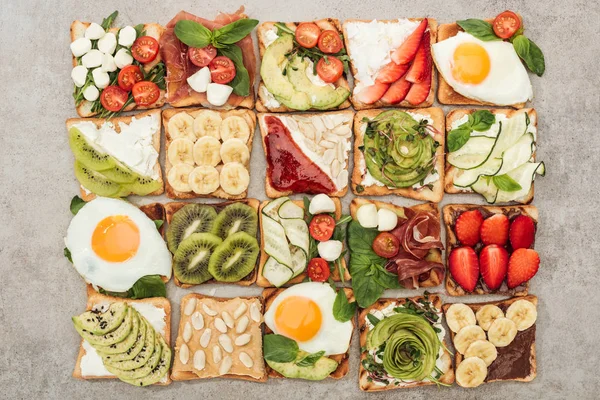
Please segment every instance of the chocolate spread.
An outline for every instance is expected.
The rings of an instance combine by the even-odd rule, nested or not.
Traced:
[[[531,369],[531,347],[535,340],[536,325],[535,325],[524,331],[518,332],[515,338],[511,344],[505,347],[497,347],[498,355],[496,359],[488,368],[486,382],[500,379],[504,380],[513,379],[524,378],[530,375]]]

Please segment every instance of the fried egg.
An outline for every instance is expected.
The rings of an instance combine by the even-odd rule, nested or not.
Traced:
[[[150,219],[137,207],[123,200],[98,197],[83,206],[73,218],[69,226],[65,242],[70,252],[74,267],[87,282],[108,291],[124,292],[130,289],[138,279],[144,276],[156,274],[170,278],[171,272],[171,255],[154,222]]]
[[[286,289],[277,296],[264,315],[265,323],[273,332],[287,337],[296,341],[301,350],[311,353],[325,351],[325,355],[342,354],[348,350],[353,328],[352,321],[342,322],[336,320],[333,315],[333,309],[336,293],[328,283],[307,282],[298,284]]]
[[[525,102],[532,99],[533,93],[528,74],[511,43],[502,41],[483,41],[465,32],[459,32],[457,35],[432,45],[432,54],[438,70],[446,82],[458,93],[468,98],[499,105],[512,105]]]

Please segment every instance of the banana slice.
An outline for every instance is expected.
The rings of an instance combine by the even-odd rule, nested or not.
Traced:
[[[214,166],[203,165],[193,169],[189,176],[189,184],[193,192],[198,194],[205,195],[213,192],[218,189],[219,185],[219,173]]]
[[[231,116],[226,118],[221,125],[220,134],[223,141],[228,140],[232,138],[236,138],[241,140],[246,144],[248,140],[250,135],[250,129],[245,119],[239,116]]]
[[[464,354],[469,346],[474,342],[478,340],[486,340],[486,335],[481,326],[473,325],[463,327],[455,336],[454,339],[454,347],[459,353]]]
[[[220,184],[223,190],[229,194],[234,195],[238,195],[244,192],[248,188],[249,182],[249,174],[247,169],[241,164],[236,162],[225,163],[220,174]]]
[[[194,165],[194,161],[193,152],[194,142],[186,138],[179,138],[174,140],[169,144],[167,156],[169,160],[172,165],[176,165],[185,163],[186,164]]]
[[[176,191],[183,192],[190,192],[191,190],[188,180],[190,173],[194,170],[193,166],[186,164],[177,164],[172,167],[169,172],[167,178],[169,183]]]
[[[480,308],[476,313],[476,318],[479,325],[486,331],[488,331],[491,325],[496,319],[505,317],[503,312],[497,305],[488,304]]]
[[[537,310],[535,305],[531,302],[527,300],[517,300],[509,306],[506,313],[506,317],[511,320],[516,324],[518,331],[523,331],[529,328],[536,322],[537,318]]]
[[[446,313],[446,321],[449,327],[453,332],[457,333],[463,328],[467,326],[476,325],[477,321],[475,315],[473,311],[470,307],[465,304],[460,303],[456,303],[451,305],[448,309]]]
[[[198,138],[210,136],[220,140],[220,134],[219,134],[222,123],[221,115],[217,112],[209,110],[206,110],[197,115],[193,123],[193,131],[196,137]]]
[[[456,381],[460,386],[468,388],[476,387],[482,384],[487,376],[487,367],[485,362],[481,358],[475,357],[470,357],[463,360],[456,369]]]
[[[221,147],[220,152],[220,156],[224,163],[237,162],[247,166],[248,161],[250,157],[250,153],[245,141],[236,138],[232,138],[225,141]]]
[[[485,362],[486,366],[491,365],[493,361],[497,358],[497,350],[495,346],[490,342],[486,340],[477,340],[469,346],[464,354],[465,358],[474,357],[480,358]]]
[[[488,331],[488,339],[494,346],[499,347],[505,347],[509,345],[514,339],[518,331],[517,326],[513,321],[507,318],[498,318],[493,322]]]
[[[193,158],[196,164],[202,166],[206,165],[214,167],[221,162],[221,158],[220,153],[221,147],[221,143],[217,138],[210,136],[205,136],[200,138],[199,138],[193,146]]]
[[[176,114],[169,119],[168,126],[168,131],[171,139],[186,138],[195,141],[196,137],[194,134],[193,126],[194,124],[194,118],[185,112],[181,112]]]

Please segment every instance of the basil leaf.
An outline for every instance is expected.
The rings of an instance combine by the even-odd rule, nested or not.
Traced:
[[[226,25],[218,29],[213,32],[214,41],[220,45],[226,45],[235,44],[251,33],[251,32],[257,25],[259,21],[254,19],[243,18]]]
[[[73,263],[70,250],[66,247],[65,247],[63,252],[64,256],[68,259],[69,262]]]
[[[356,302],[349,303],[343,288],[340,288],[337,292],[335,300],[333,306],[333,314],[335,319],[340,322],[346,322],[352,319],[355,314],[356,308]]]
[[[119,13],[117,12],[119,11],[115,11],[107,17],[103,19],[102,23],[101,24],[102,27],[105,31],[109,29],[112,25],[114,21],[117,17]]]
[[[478,110],[470,115],[471,119],[471,129],[479,132],[486,131],[495,123],[495,115],[488,110]]]
[[[241,49],[237,45],[233,44],[223,48],[218,49],[218,53],[231,59],[235,65],[236,75],[232,81],[228,83],[233,89],[233,93],[240,96],[248,96],[250,93],[250,81],[249,74],[243,62],[243,58]]]
[[[321,351],[314,353],[306,356],[297,362],[296,363],[297,366],[302,367],[310,367],[314,366],[317,361],[325,354],[325,351]]]
[[[156,226],[157,230],[159,229],[163,226],[164,222],[164,220],[154,220],[154,222]]]
[[[85,201],[78,196],[74,196],[71,201],[70,206],[70,210],[74,216],[75,215],[79,212],[79,211],[86,203]]]
[[[276,362],[291,362],[295,360],[299,351],[298,344],[293,340],[281,335],[275,334],[269,334],[264,336],[263,341],[263,355],[266,360]]]
[[[524,61],[528,68],[538,76],[542,76],[545,70],[545,61],[544,56],[540,48],[532,41],[523,35],[519,35],[513,39],[513,46],[520,58]]]
[[[522,189],[521,185],[508,175],[504,174],[497,176],[493,176],[493,182],[500,190],[508,192],[514,192]]]
[[[448,135],[447,141],[448,151],[453,152],[458,150],[466,144],[470,137],[472,131],[470,126],[465,127],[464,125],[452,130]]]
[[[208,28],[197,22],[189,20],[182,20],[177,22],[174,31],[177,38],[185,44],[191,47],[202,48],[208,46],[211,42],[213,34]]]
[[[367,318],[369,321],[373,326],[378,325],[376,324],[380,322],[380,319],[373,315],[374,314],[368,313],[367,316]]]
[[[166,288],[165,284],[159,275],[147,275],[140,278],[131,288],[128,293],[128,297],[132,299],[140,299],[152,297],[166,297]]]
[[[481,40],[486,41],[495,41],[502,40],[494,33],[492,25],[488,22],[478,19],[467,19],[465,20],[457,21],[457,24],[466,32],[472,35]]]

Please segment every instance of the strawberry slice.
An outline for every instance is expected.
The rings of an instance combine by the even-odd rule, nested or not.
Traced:
[[[480,270],[483,279],[489,289],[494,290],[499,288],[507,275],[509,256],[505,248],[497,245],[488,245],[481,250],[479,257]]]
[[[411,34],[394,52],[391,57],[392,61],[398,64],[407,64],[413,60],[417,52],[420,45],[423,34],[428,26],[428,21],[426,17],[415,30]]]
[[[538,253],[534,250],[521,248],[514,251],[510,257],[508,265],[507,283],[509,288],[514,288],[530,280],[538,272],[540,261]]]
[[[391,84],[375,82],[375,84],[364,88],[356,95],[356,99],[361,102],[365,104],[372,104],[378,101],[384,94],[387,90]]]
[[[531,217],[524,215],[518,215],[512,222],[510,227],[509,236],[511,245],[514,250],[521,248],[529,248],[533,244],[535,236],[535,223]]]
[[[496,244],[501,246],[505,245],[508,239],[509,227],[509,220],[507,216],[503,214],[496,214],[484,220],[484,221],[481,227],[481,240],[485,245]]]
[[[431,75],[432,64],[432,60],[430,46],[430,33],[428,31],[423,34],[421,44],[415,56],[415,58],[406,76],[407,81],[414,83],[422,83],[427,77],[427,75]]]
[[[480,240],[480,231],[484,218],[479,210],[470,210],[462,213],[458,218],[455,224],[454,230],[459,241],[462,245],[469,246],[475,246]]]
[[[465,247],[454,248],[449,257],[449,270],[454,280],[466,291],[471,292],[475,289],[479,278],[479,263],[476,252],[470,247]]]
[[[405,99],[412,105],[418,105],[425,101],[428,97],[430,93],[431,87],[431,70],[424,81],[419,83],[413,83],[410,90]]]
[[[387,104],[397,104],[403,101],[408,93],[412,84],[402,77],[391,85],[384,95],[381,99],[381,101]]]
[[[393,62],[390,62],[380,69],[377,75],[376,82],[385,83],[391,83],[395,82],[403,76],[409,68],[409,64],[397,64]]]

